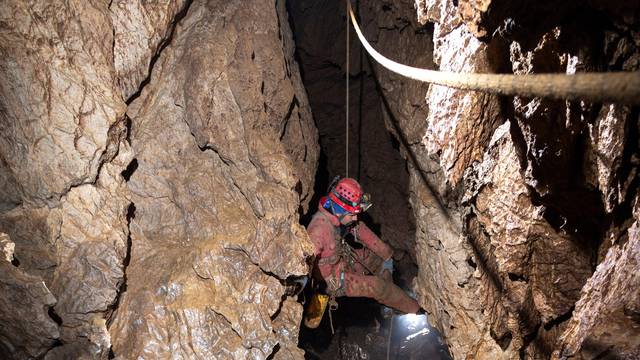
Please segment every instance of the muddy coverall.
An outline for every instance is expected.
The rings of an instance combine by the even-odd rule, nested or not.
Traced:
[[[353,229],[357,238],[365,246],[360,249],[349,249],[359,261],[354,261],[347,256],[343,248],[342,239],[339,219],[319,205],[318,211],[313,217],[307,231],[315,247],[315,253],[317,261],[317,270],[327,285],[327,292],[336,296],[363,297],[369,297],[385,305],[407,313],[416,313],[420,308],[419,304],[402,290],[394,284],[390,276],[384,277],[376,273],[379,266],[376,267],[374,275],[367,275],[368,269],[372,270],[376,260],[374,256],[367,256],[370,250],[384,260],[390,259],[392,255],[392,249],[377,236],[363,223],[359,222]]]

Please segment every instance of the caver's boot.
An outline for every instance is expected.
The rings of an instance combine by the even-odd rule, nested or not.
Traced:
[[[385,305],[405,313],[416,313],[420,310],[420,306],[415,299],[412,298],[408,295],[400,288],[390,281],[385,281],[384,284],[380,290],[379,296],[376,296],[376,300]]]

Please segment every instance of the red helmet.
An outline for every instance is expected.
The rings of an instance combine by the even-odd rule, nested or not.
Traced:
[[[364,194],[360,185],[357,181],[351,178],[345,178],[338,181],[336,185],[332,187],[329,193],[329,198],[335,203],[347,211],[353,214],[357,214],[366,211],[371,206],[369,194]]]

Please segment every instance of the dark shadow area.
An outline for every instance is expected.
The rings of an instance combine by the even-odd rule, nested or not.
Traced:
[[[53,306],[51,307],[49,307],[48,312],[49,317],[59,326],[62,326],[63,322],[62,318],[57,314]]]
[[[432,198],[440,213],[447,221],[451,225],[453,224],[450,214],[444,205],[443,201],[435,190],[435,186],[431,182],[426,176],[426,172],[421,165],[415,153],[410,146],[406,136],[393,112],[381,86],[378,80],[373,63],[370,57],[367,55],[369,66],[373,74],[373,78],[375,82],[377,90],[385,110],[396,133],[399,138],[397,140],[401,144],[407,155],[411,164],[416,168],[423,185]]]
[[[287,9],[296,44],[295,56],[299,64],[319,135],[321,150],[314,189],[308,212],[300,215],[300,222],[306,227],[316,211],[320,198],[326,195],[330,182],[336,175],[345,176],[348,156],[348,174],[360,182],[365,192],[371,193],[374,207],[368,212],[359,218],[380,237],[396,249],[394,282],[406,290],[419,270],[415,262],[415,219],[409,203],[409,173],[406,159],[401,155],[401,147],[408,142],[397,139],[384,123],[385,100],[353,31],[350,36],[352,43],[348,90],[346,84],[344,3],[337,0],[319,4],[312,1],[287,1]],[[312,330],[301,325],[299,346],[305,350],[309,359],[386,359],[389,351],[389,359],[422,359],[426,353],[433,359],[448,358],[439,356],[447,351],[439,336],[427,339],[426,334],[436,334],[432,328],[407,340],[412,334],[404,333],[401,325],[389,335],[391,320],[381,316],[383,307],[371,298],[338,298],[339,307],[332,315],[335,334],[332,334],[329,310],[325,313],[319,328]],[[350,98],[348,131],[345,119],[347,90]],[[299,300],[309,299],[313,294],[307,289]],[[386,11],[394,11],[388,5]]]
[[[317,211],[317,207],[321,198],[326,195],[329,186],[332,179],[327,168],[327,157],[324,151],[320,150],[318,167],[316,171],[314,186],[314,193],[309,204],[309,209],[306,214],[300,214],[300,223],[306,227],[310,222],[314,213]]]
[[[309,329],[303,326],[300,331],[299,346],[305,350],[305,358],[314,360],[321,359],[358,359],[381,360],[419,359],[446,360],[451,359],[444,341],[437,331],[428,324],[426,317],[394,315],[393,317],[382,316],[383,308],[373,300],[362,298],[339,298],[339,308],[332,312],[333,325],[335,330],[335,334],[331,334],[331,327],[328,309],[318,329]]]
[[[126,168],[121,173],[122,177],[123,175],[124,180],[128,182],[133,174],[137,169],[139,164],[136,158],[134,158]]]

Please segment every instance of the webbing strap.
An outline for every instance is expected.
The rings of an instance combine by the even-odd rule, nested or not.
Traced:
[[[362,34],[350,4],[350,0],[346,0],[351,21],[361,43],[368,53],[381,65],[391,71],[406,77],[420,81],[466,90],[472,90],[505,95],[515,95],[531,97],[544,97],[574,100],[581,99],[593,101],[609,101],[633,104],[640,104],[640,71],[626,72],[582,73],[570,74],[530,74],[524,75],[502,74],[476,74],[444,72],[418,68],[405,65],[386,58],[374,49]]]

